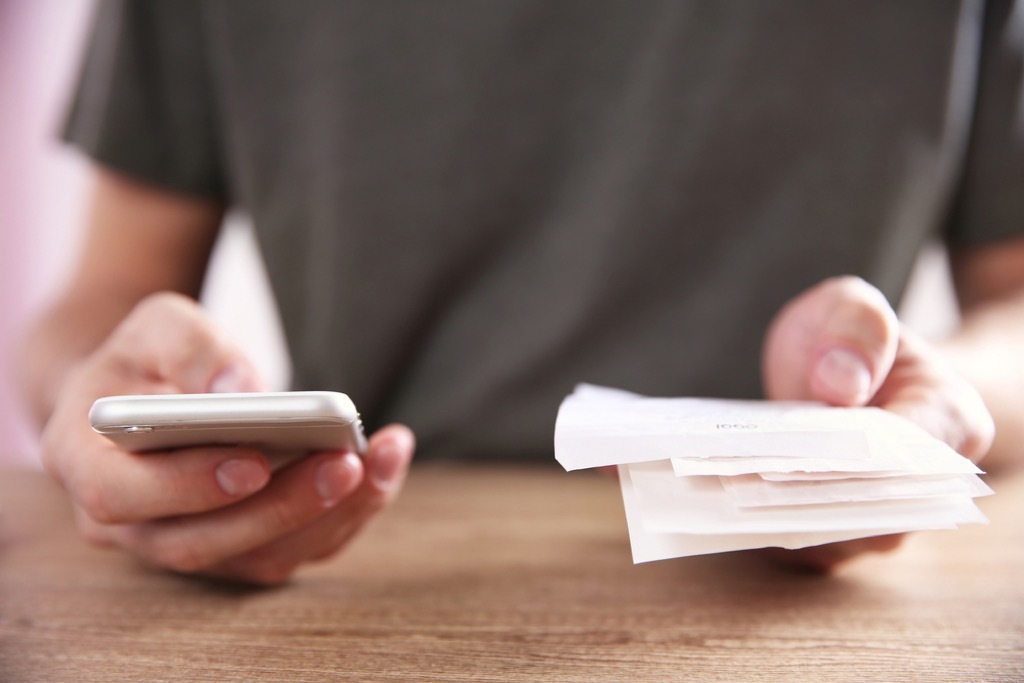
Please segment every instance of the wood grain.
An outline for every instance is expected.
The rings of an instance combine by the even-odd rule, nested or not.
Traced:
[[[992,525],[916,535],[896,554],[862,559],[830,577],[794,574],[745,553],[632,565],[617,483],[592,473],[567,474],[551,466],[493,467],[432,464],[416,468],[399,503],[378,520],[343,556],[304,571],[287,586],[270,590],[249,589],[146,571],[119,552],[90,548],[78,539],[61,492],[39,472],[0,472],[0,680],[7,682],[236,681],[1024,681],[1024,475],[992,482],[999,495],[982,501]]]

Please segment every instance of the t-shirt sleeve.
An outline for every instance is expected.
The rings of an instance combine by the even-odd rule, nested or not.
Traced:
[[[104,0],[99,5],[63,134],[64,138],[102,165],[142,181],[192,195],[223,199],[225,191],[210,84],[211,77],[205,58],[200,6],[188,0]]]
[[[946,238],[953,245],[972,245],[1017,236],[1024,236],[1024,13],[1017,4],[999,1],[988,3],[985,13],[973,123],[960,186],[952,210]]]

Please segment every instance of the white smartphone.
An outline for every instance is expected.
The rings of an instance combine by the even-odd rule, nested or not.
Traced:
[[[363,454],[366,449],[366,441],[360,417],[353,402],[343,393],[325,391],[205,394],[128,395],[104,397],[95,401],[88,415],[93,429],[127,450],[141,452],[214,445],[254,446],[264,451],[275,465],[312,451],[341,449]]]

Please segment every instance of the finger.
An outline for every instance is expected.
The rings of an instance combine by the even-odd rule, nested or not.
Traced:
[[[166,292],[150,296],[139,303],[99,350],[98,357],[104,371],[108,371],[112,377],[134,375],[150,381],[170,383],[178,392],[189,393],[258,391],[264,388],[262,379],[242,350],[209,321],[199,305],[194,300],[174,293]]]
[[[366,459],[367,472],[372,488],[362,491],[361,494],[378,500],[385,505],[391,502],[404,482],[415,450],[415,435],[407,426],[399,424],[392,424],[382,428],[370,436]]]
[[[973,461],[980,461],[990,448],[995,436],[994,420],[978,391],[966,380],[958,375],[927,343],[909,330],[903,329],[900,336],[899,351],[889,378],[876,396],[878,406],[907,418]]]
[[[343,504],[305,528],[267,544],[226,560],[203,570],[205,576],[244,581],[261,585],[277,585],[288,580],[301,565],[307,562],[328,559],[345,547],[359,532],[378,510],[372,507]]]
[[[230,504],[263,488],[269,480],[271,470],[262,454],[252,449],[238,448],[199,448],[148,454],[133,454],[122,450],[92,430],[86,419],[92,393],[86,385],[91,381],[84,373],[78,373],[69,383],[42,435],[43,462],[49,472],[63,485],[77,505],[98,522],[105,524],[124,524],[160,517],[207,511]]]
[[[899,325],[894,311],[878,290],[859,278],[847,276],[829,279],[805,292],[787,304],[773,321],[766,336],[763,355],[763,368],[766,396],[776,400],[819,400],[835,405],[862,405],[868,402],[884,381],[894,361],[898,344]]]
[[[62,481],[72,499],[93,519],[102,524],[127,524],[165,517],[206,512],[227,506],[264,488],[270,480],[271,471],[266,459],[259,451],[247,448],[198,448],[147,454],[127,454],[114,447],[103,444],[92,448],[92,453],[82,458],[83,462],[100,463],[90,467],[72,467],[65,470]]]
[[[163,393],[200,388],[196,382],[216,386],[234,382],[237,389],[258,388],[258,379],[241,352],[213,328],[194,302],[178,295],[165,294],[148,297],[127,318],[96,353],[70,374],[43,435],[43,462],[49,472],[64,485],[79,506],[101,524],[128,523],[160,516],[194,513],[221,507],[264,487],[270,474],[261,455],[251,451],[190,450],[177,452],[172,456],[137,456],[118,449],[92,431],[85,418],[93,400],[99,396],[120,393]]]
[[[329,452],[311,456],[279,472],[262,491],[234,505],[201,515],[193,515],[116,528],[116,541],[153,565],[185,573],[202,572],[232,557],[259,547],[313,522],[339,503],[360,485],[364,475],[361,460],[353,453]]]
[[[415,440],[411,431],[400,425],[390,425],[371,435],[366,456],[366,468],[368,475],[357,490],[324,516],[306,527],[239,556],[233,557],[204,572],[210,575],[268,585],[278,584],[288,579],[302,562],[328,559],[348,544],[374,516],[391,504],[398,494],[405,479],[415,448]]]

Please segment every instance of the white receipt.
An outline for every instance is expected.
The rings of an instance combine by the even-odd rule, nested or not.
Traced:
[[[631,485],[629,471],[625,467],[619,474],[634,563],[639,563],[679,557],[770,547],[793,549],[872,536],[917,531],[917,527],[864,530],[854,530],[847,532],[808,532],[798,533],[697,535],[681,533],[655,533],[646,531],[638,511],[637,496]]]
[[[701,459],[735,457],[770,454],[780,457],[813,457],[826,454],[831,458],[849,460],[867,459],[870,455],[860,425],[879,410],[871,408],[856,409],[863,414],[851,415],[849,423],[836,419],[829,408],[811,403],[778,403],[687,398],[645,398],[586,385],[562,402],[556,423],[555,440],[556,459],[568,470],[573,470],[678,457]]]
[[[738,506],[723,486],[719,477],[675,477],[667,463],[657,462],[627,465],[646,530],[651,532],[691,534],[805,532],[850,531],[860,529],[884,529],[919,524],[921,528],[953,528],[958,524],[983,522],[982,517],[970,497],[944,494],[911,498],[883,499],[856,502],[850,501],[801,505],[795,509],[790,505],[753,507]]]
[[[775,481],[766,479],[756,473],[736,476],[723,476],[718,479],[735,504],[741,507],[761,507],[878,501],[946,495],[967,495],[973,497],[991,495],[993,491],[977,476],[960,474],[918,475],[910,474],[863,479],[857,478]]]
[[[615,389],[582,385],[560,406],[555,433],[555,458],[568,470],[617,465],[635,562],[769,546],[795,548],[869,536],[925,529],[952,529],[961,524],[986,522],[972,499],[993,493],[978,477],[978,467],[908,420],[877,408],[835,408],[817,404],[687,398],[648,398]]]

